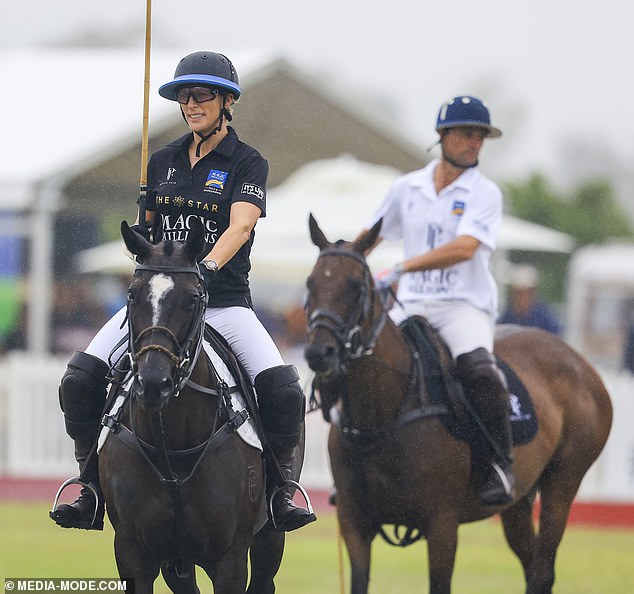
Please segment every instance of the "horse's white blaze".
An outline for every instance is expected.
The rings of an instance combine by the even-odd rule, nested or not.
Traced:
[[[161,311],[161,301],[174,286],[174,283],[171,277],[163,274],[157,274],[151,278],[149,283],[150,287],[150,292],[148,298],[152,306],[153,313],[152,322],[154,326],[158,325]]]

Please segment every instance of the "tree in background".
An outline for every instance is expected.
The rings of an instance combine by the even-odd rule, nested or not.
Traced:
[[[619,239],[634,240],[634,230],[632,223],[624,209],[617,203],[612,185],[606,179],[594,179],[583,182],[568,195],[557,192],[542,174],[533,174],[526,181],[505,184],[504,193],[512,214],[528,221],[544,225],[569,234],[575,239],[577,248],[592,243],[602,243],[611,239]],[[514,251],[510,255],[511,262],[524,262],[531,263],[539,269],[541,281],[540,292],[547,301],[562,302],[564,297],[566,274],[570,256],[566,254]]]

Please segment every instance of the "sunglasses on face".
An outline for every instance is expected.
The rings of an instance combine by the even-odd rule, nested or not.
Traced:
[[[218,89],[214,89],[207,87],[181,87],[176,94],[177,101],[181,104],[187,104],[192,97],[196,103],[200,103],[214,100],[218,93]]]

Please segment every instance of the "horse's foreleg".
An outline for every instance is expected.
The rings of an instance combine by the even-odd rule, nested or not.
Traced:
[[[439,516],[432,519],[427,530],[428,555],[429,563],[429,594],[450,594],[452,577],[457,547],[458,535],[458,520],[454,517]]]
[[[529,494],[501,514],[506,540],[512,550],[521,562],[526,580],[528,583],[528,575],[535,551],[536,538],[532,515],[533,507],[533,497]]]
[[[351,594],[367,594],[370,574],[371,544],[376,532],[368,527],[354,522],[349,518],[338,513],[341,534],[345,542],[348,551],[351,567]]]
[[[117,568],[121,578],[129,578],[134,579],[134,586],[135,594],[152,594],[154,581],[158,576],[160,568],[159,564],[149,559],[137,543],[129,540],[123,536],[121,532],[115,532],[114,546]]]
[[[278,571],[281,564],[284,549],[285,539],[285,533],[275,532],[267,523],[255,536],[250,550],[251,568],[251,574],[249,586],[247,590],[247,594],[274,594],[275,590],[274,582],[274,578]]]
[[[221,559],[204,566],[204,568],[211,580],[213,584],[215,594],[244,594],[247,586],[247,556],[252,536],[249,534],[249,538],[237,538]]]

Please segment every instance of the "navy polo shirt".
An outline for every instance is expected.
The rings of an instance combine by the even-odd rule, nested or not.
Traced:
[[[147,195],[145,209],[155,212],[155,225],[161,225],[164,240],[186,241],[192,217],[200,218],[205,227],[209,251],[229,225],[231,204],[242,201],[254,204],[261,209],[263,218],[266,214],[266,184],[268,173],[268,163],[255,149],[240,141],[234,129],[228,127],[228,133],[214,150],[191,167],[188,152],[192,139],[192,133],[188,134],[170,143],[152,155],[148,165]],[[206,285],[209,295],[208,307],[252,306],[249,284],[250,254],[255,235],[254,230],[249,239],[226,265],[221,268],[215,277],[206,276]]]

